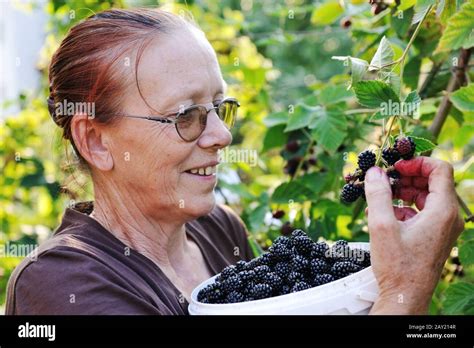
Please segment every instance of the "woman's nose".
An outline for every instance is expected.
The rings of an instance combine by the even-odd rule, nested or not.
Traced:
[[[211,147],[219,149],[228,146],[232,141],[232,135],[230,131],[219,117],[215,110],[211,110],[208,115],[206,127],[204,131],[200,137],[198,141],[198,145],[203,148],[211,148]]]

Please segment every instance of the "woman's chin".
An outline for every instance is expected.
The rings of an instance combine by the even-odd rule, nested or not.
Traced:
[[[182,203],[181,207],[185,209],[186,213],[194,218],[195,218],[209,214],[215,206],[216,202],[214,193],[213,191],[208,194],[196,196],[187,200],[185,198],[179,202]]]

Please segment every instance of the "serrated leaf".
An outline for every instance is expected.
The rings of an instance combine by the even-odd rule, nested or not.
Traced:
[[[406,116],[412,116],[420,112],[419,111],[419,110],[421,102],[421,98],[418,94],[416,90],[415,90],[411,92],[410,92],[404,100],[405,108],[408,112],[403,114]]]
[[[415,13],[413,17],[412,24],[415,24],[421,21],[421,20],[432,7],[432,6],[435,2],[435,0],[418,0],[416,5],[415,8]]]
[[[312,137],[324,148],[330,152],[334,152],[342,144],[347,133],[347,121],[344,114],[332,111],[324,110],[318,113],[308,128],[312,129]]]
[[[400,93],[401,84],[401,80],[399,75],[391,71],[381,71],[380,75],[384,82],[388,83],[392,88],[397,95]]]
[[[354,91],[359,103],[364,106],[371,108],[380,108],[382,103],[398,103],[399,101],[398,95],[395,92],[390,85],[381,81],[372,80],[370,81],[361,81],[357,83],[354,87]]]
[[[474,305],[474,284],[471,284],[463,282],[458,282],[460,283],[451,284],[447,289],[445,293],[445,300],[443,301],[444,307],[444,312],[447,314],[460,314],[467,311],[471,310]]]
[[[357,58],[349,56],[333,56],[332,59],[343,61],[350,67],[351,71],[351,84],[349,88],[353,86],[358,82],[362,80],[369,67],[369,63],[367,61]]]
[[[297,105],[294,109],[294,113],[289,113],[287,125],[284,131],[287,132],[303,128],[308,126],[314,116],[314,112],[312,112],[300,105]]]
[[[467,49],[474,46],[474,1],[470,1],[463,4],[458,12],[451,16],[446,28],[442,35],[435,53],[438,52],[447,51],[457,49],[462,47]]]
[[[328,25],[336,21],[339,16],[343,14],[344,10],[338,1],[331,1],[321,4],[314,9],[311,16],[311,23],[315,25],[323,26]]]
[[[434,143],[429,140],[425,138],[418,137],[410,135],[410,136],[414,141],[416,145],[416,152],[418,153],[422,153],[433,149],[437,146]]]
[[[271,114],[264,118],[263,123],[268,127],[272,127],[277,125],[286,124],[288,120],[288,112],[277,112]]]
[[[288,203],[289,200],[293,200],[295,202],[302,202],[306,200],[311,196],[312,192],[310,189],[296,179],[289,182],[283,183],[276,188],[273,193],[271,199],[272,203]]]
[[[394,55],[394,51],[389,41],[383,36],[375,54],[370,62],[369,71],[380,70],[383,66],[392,62]]]
[[[461,247],[459,249],[459,258],[463,266],[466,266],[474,264],[474,240],[470,240],[470,241],[463,243]]]
[[[461,88],[455,92],[451,94],[450,99],[453,104],[459,109],[463,111],[474,111],[474,83],[470,83],[469,85]]]
[[[441,21],[445,26],[447,22],[447,21],[456,11],[456,0],[440,0],[436,11],[436,16],[441,19]]]
[[[325,105],[329,105],[337,103],[354,97],[352,90],[347,90],[346,86],[338,85],[330,85],[321,90],[319,94],[319,103]]]

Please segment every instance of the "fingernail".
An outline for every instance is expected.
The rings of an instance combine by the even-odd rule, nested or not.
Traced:
[[[365,178],[365,180],[369,182],[372,181],[378,180],[382,175],[382,172],[380,167],[374,166],[375,167],[371,167],[367,172]]]

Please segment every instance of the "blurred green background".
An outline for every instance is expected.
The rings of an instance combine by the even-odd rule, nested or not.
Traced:
[[[420,115],[400,123],[405,131],[430,140],[437,145],[431,156],[448,161],[454,165],[457,191],[470,210],[474,210],[474,93],[471,83],[455,97],[438,136],[429,131],[457,66],[455,62],[463,46],[465,51],[472,46],[472,24],[462,19],[473,17],[473,1],[440,0],[379,1],[375,4],[360,0],[322,1],[288,0],[158,1],[127,1],[53,0],[14,5],[27,12],[38,7],[47,14],[46,37],[36,68],[42,73],[41,88],[20,94],[16,99],[4,101],[3,107],[17,105],[20,111],[0,120],[0,161],[2,168],[0,199],[0,244],[35,245],[49,236],[58,224],[65,208],[73,202],[91,199],[91,188],[87,177],[77,171],[74,159],[49,116],[46,103],[48,92],[47,70],[50,58],[69,28],[92,13],[110,8],[151,7],[162,6],[178,14],[191,15],[206,34],[217,53],[224,77],[229,85],[229,94],[237,97],[242,105],[231,149],[256,150],[259,158],[255,166],[244,162],[223,164],[217,191],[220,198],[235,209],[243,219],[250,233],[250,242],[256,254],[265,250],[276,237],[292,228],[304,228],[313,239],[368,241],[363,201],[349,207],[340,203],[339,192],[344,183],[343,175],[356,168],[357,153],[371,145],[380,146],[385,120],[372,119],[373,111],[361,106],[349,84],[355,77],[353,60],[352,68],[332,56],[353,56],[370,62],[384,36],[388,39],[396,60],[407,47],[416,27],[411,21],[430,9],[407,53],[401,83],[397,67],[388,81],[405,95],[416,89],[422,100]],[[445,267],[430,308],[431,314],[474,313],[474,224],[469,222]],[[21,258],[2,256],[0,260],[0,307],[4,304],[8,277]],[[468,83],[474,76],[472,67],[463,70]],[[271,217],[279,209],[285,215],[278,219]],[[366,79],[381,78],[374,73],[367,73]],[[455,32],[455,37],[443,34]]]

